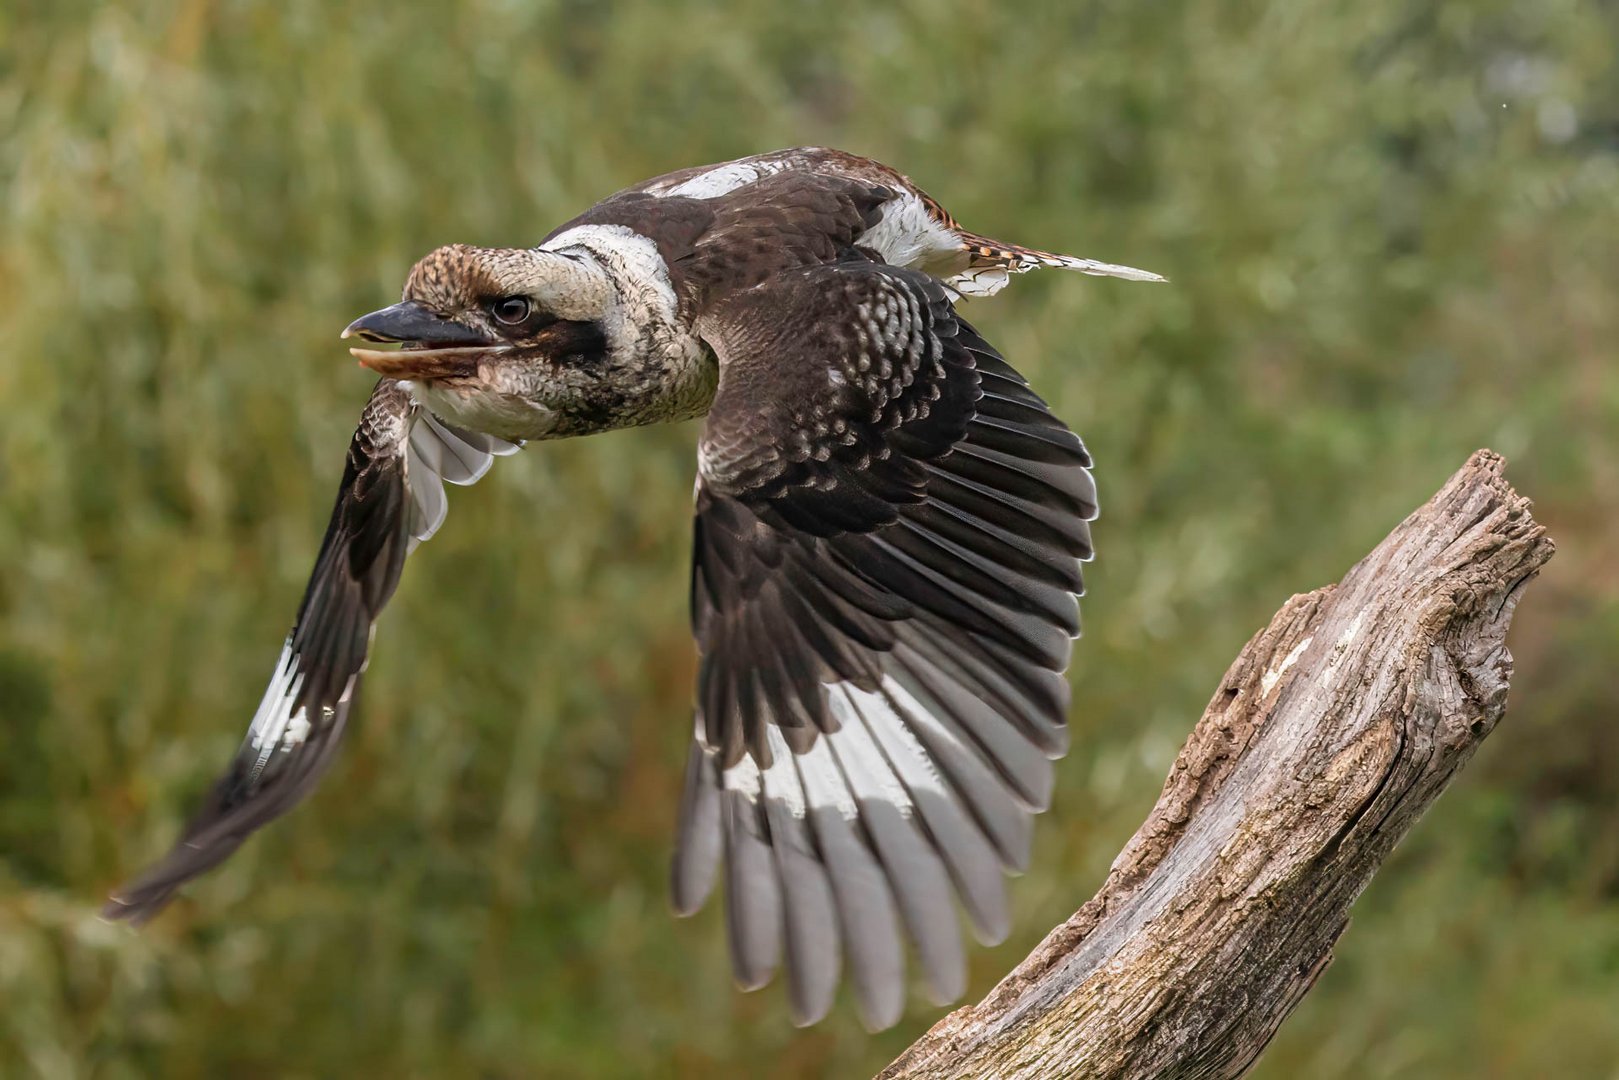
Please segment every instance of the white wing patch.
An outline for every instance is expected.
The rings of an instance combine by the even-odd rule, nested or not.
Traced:
[[[889,807],[898,818],[926,827],[946,845],[945,856],[982,937],[997,940],[1008,929],[1008,914],[999,884],[999,870],[1021,870],[1026,863],[1027,831],[1018,827],[1034,809],[1015,797],[991,764],[980,747],[986,732],[970,738],[955,718],[945,720],[937,703],[923,702],[894,676],[884,676],[880,688],[871,692],[841,681],[823,688],[839,728],[818,738],[807,752],[794,755],[775,724],[765,729],[773,762],[761,771],[749,753],[722,773],[722,788],[754,803],[768,796],[793,820],[802,820],[819,807],[851,822],[877,805]],[[984,722],[1006,726],[1004,742],[1020,738],[1007,722],[985,706]],[[1049,761],[1032,766],[1049,771]]]
[[[295,714],[290,711],[302,685],[304,675],[296,673],[297,661],[291,650],[290,634],[283,647],[270,682],[250,725],[247,740],[258,755],[250,771],[249,781],[256,779],[278,748],[289,750],[307,737],[309,726],[305,708],[299,708]],[[284,742],[289,726],[295,721],[302,725],[302,735],[294,742]]]
[[[1023,869],[1016,859],[1002,859],[983,827],[1006,813],[993,811],[982,803],[1004,793],[972,749],[958,741],[943,722],[891,677],[885,677],[881,691],[869,692],[842,685],[844,709],[838,710],[839,721],[863,725],[882,752],[882,761],[908,793],[921,821],[935,838],[979,939],[987,944],[999,943],[1010,931],[1010,913],[1000,871]],[[942,773],[935,755],[948,753],[957,772],[953,783]],[[930,748],[917,733],[925,733]],[[960,775],[966,772],[981,773],[971,777]],[[831,698],[836,709],[838,696]]]
[[[291,650],[290,634],[278,659],[274,674],[250,725],[246,742],[258,754],[246,780],[250,783],[260,775],[276,751],[290,752],[303,744],[314,729],[305,705],[293,712],[291,708],[304,682],[304,675],[296,670],[299,658]],[[339,703],[347,702],[353,693],[355,678],[351,676],[339,698]],[[326,709],[322,720],[330,720],[334,710]]]
[[[988,944],[1004,939],[1011,923],[1002,874],[1024,866],[1030,808],[1019,804],[978,743],[960,727],[961,702],[948,707],[913,693],[902,676],[886,675],[873,691],[839,681],[823,687],[836,728],[821,732],[808,749],[795,755],[776,724],[765,727],[771,764],[761,770],[749,753],[720,774],[718,788],[738,803],[725,810],[724,842],[733,937],[747,959],[738,975],[749,987],[763,983],[777,962],[775,934],[783,934],[795,1020],[806,1024],[822,1015],[830,1003],[839,950],[851,972],[863,1016],[874,1030],[894,1022],[903,1008],[903,965],[896,919],[919,944],[919,955],[934,998],[943,1004],[966,989],[965,957],[952,896],[959,897],[977,936]],[[705,847],[689,868],[679,910],[690,914],[706,893],[719,852]],[[1004,718],[994,717],[1012,739],[1019,736]]]
[[[786,810],[796,820],[803,820],[808,813],[809,798],[801,783],[795,767],[794,756],[776,725],[768,725],[766,734],[772,760],[770,766],[763,771],[763,790],[782,802]]]
[[[646,189],[649,193],[660,196],[681,196],[698,199],[710,199],[719,197],[762,178],[780,172],[789,167],[789,163],[784,161],[765,161],[744,159],[718,165],[672,185],[654,185]]]

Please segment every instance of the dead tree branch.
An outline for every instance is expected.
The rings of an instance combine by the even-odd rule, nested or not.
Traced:
[[[1118,857],[1101,891],[1047,938],[981,1002],[949,1014],[882,1073],[880,1078],[1223,1078],[1243,1075],[1330,960],[1352,903],[1393,849],[1503,716],[1512,666],[1504,638],[1520,592],[1552,555],[1554,546],[1503,477],[1504,460],[1481,450],[1337,585],[1293,597],[1239,654],[1179,755],[1153,812]]]

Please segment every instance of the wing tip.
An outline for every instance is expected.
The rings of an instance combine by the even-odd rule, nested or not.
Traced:
[[[165,885],[152,889],[126,886],[112,892],[98,911],[98,918],[109,924],[123,922],[133,929],[140,929],[165,909],[174,898],[176,887],[172,885]]]
[[[712,892],[713,876],[701,886],[694,886],[683,878],[677,866],[672,876],[670,895],[670,909],[675,918],[691,918],[702,910]]]
[[[885,985],[868,999],[868,995],[857,995],[857,1009],[862,1026],[871,1034],[877,1034],[894,1026],[904,1017],[906,1001],[906,984],[902,975],[891,985]]]

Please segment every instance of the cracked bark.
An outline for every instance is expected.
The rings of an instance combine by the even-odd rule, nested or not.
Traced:
[[[1553,544],[1504,478],[1504,459],[1483,449],[1336,585],[1291,598],[1239,654],[1172,767],[1157,806],[1117,858],[1100,892],[1055,930],[982,1001],[949,1014],[880,1074],[879,1080],[981,1077],[1220,1078],[1242,1076],[1330,961],[1353,902],[1382,862],[1502,718],[1512,666],[1503,640],[1522,589],[1553,554]]]

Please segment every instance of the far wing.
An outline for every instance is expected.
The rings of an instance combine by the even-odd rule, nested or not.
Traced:
[[[959,898],[980,938],[998,942],[1010,929],[1001,871],[1022,869],[1028,856],[1031,814],[1047,806],[1052,786],[1051,760],[1066,749],[1066,680],[1096,496],[1085,448],[985,341],[952,311],[944,286],[919,272],[853,261],[793,271],[743,294],[699,325],[721,361],[720,386],[700,448],[691,610],[701,658],[695,739],[690,754],[673,872],[674,906],[684,914],[700,908],[722,861],[735,975],[746,988],[767,982],[785,951],[790,1002],[800,1024],[823,1016],[846,964],[866,1024],[879,1029],[897,1020],[904,1003],[903,925],[937,999],[952,1000],[965,989],[965,967],[951,894]]]
[[[448,508],[442,482],[472,484],[488,470],[494,456],[515,452],[517,445],[451,427],[413,404],[403,385],[385,378],[375,388],[352,439],[336,505],[294,626],[286,641],[243,744],[173,848],[163,859],[112,895],[101,914],[142,924],[160,911],[180,885],[222,862],[255,830],[289,810],[315,785],[330,763],[346,723],[366,663],[375,620],[394,591],[407,553],[437,530]]]

